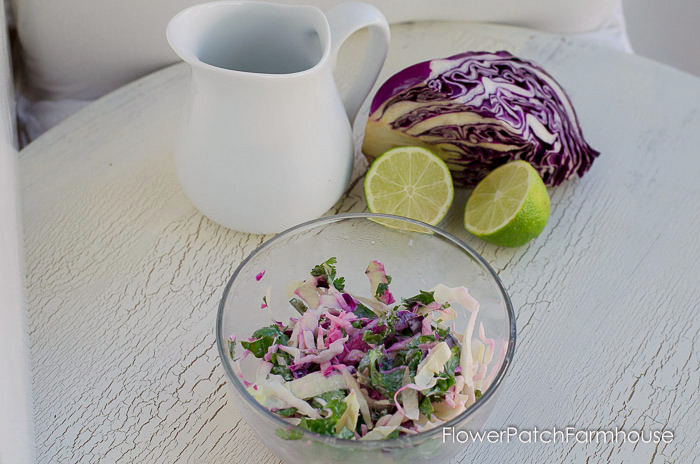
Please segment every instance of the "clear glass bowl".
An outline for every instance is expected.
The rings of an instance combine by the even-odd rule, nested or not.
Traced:
[[[462,241],[443,231],[416,221],[394,216],[370,214],[347,214],[312,220],[281,233],[262,245],[241,263],[226,286],[218,311],[216,332],[219,354],[228,380],[230,393],[242,415],[264,444],[281,459],[290,463],[391,463],[445,462],[466,445],[452,439],[452,432],[480,430],[490,413],[514,352],[516,329],[515,317],[510,300],[497,275],[484,259]],[[408,297],[441,283],[450,286],[465,285],[480,304],[476,335],[479,322],[483,323],[486,337],[495,339],[493,360],[486,377],[490,382],[484,389],[482,398],[460,415],[445,424],[447,436],[442,426],[416,435],[381,441],[354,441],[319,435],[291,425],[259,404],[250,394],[234,372],[228,353],[227,338],[235,331],[239,340],[245,340],[257,329],[271,323],[270,312],[275,320],[286,322],[298,314],[286,300],[286,283],[306,279],[311,268],[333,256],[338,258],[338,274],[346,278],[346,287],[357,294],[369,293],[369,284],[364,273],[370,259],[380,260],[392,277],[391,290],[396,297]],[[378,223],[378,219],[390,219],[401,222],[413,231],[397,230]],[[249,356],[242,367],[245,378],[253,378],[255,359]],[[462,333],[468,319],[463,313],[456,321],[457,330]],[[270,288],[270,311],[258,309]],[[263,270],[266,274],[258,283],[255,276]],[[296,439],[284,439],[280,436],[291,436]]]

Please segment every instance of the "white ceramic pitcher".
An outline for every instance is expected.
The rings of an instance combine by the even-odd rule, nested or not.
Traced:
[[[194,6],[178,13],[167,26],[167,39],[177,54],[191,66],[191,76],[182,127],[174,149],[176,171],[183,190],[196,207],[212,220],[232,229],[254,233],[273,233],[324,214],[342,195],[351,174],[353,162],[352,121],[376,80],[388,51],[389,29],[383,14],[374,7],[363,3],[342,3],[325,14],[316,7],[280,5],[254,1],[221,1]],[[352,33],[367,26],[370,32],[366,56],[355,82],[346,95],[340,97],[332,74],[339,47]]]

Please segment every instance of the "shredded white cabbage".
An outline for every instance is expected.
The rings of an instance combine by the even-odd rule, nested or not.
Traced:
[[[292,281],[286,284],[286,295],[287,299],[290,299],[296,295],[295,292],[298,288],[302,286],[304,283],[303,281]]]
[[[368,403],[363,394],[358,383],[349,371],[346,366],[343,366],[339,369],[346,382],[347,386],[351,391],[355,391],[362,415],[366,425],[371,429],[373,425]]]
[[[353,294],[351,295],[361,303],[366,306],[379,316],[385,314],[389,311],[389,307],[383,303],[377,300],[359,296]]]
[[[294,407],[303,414],[313,419],[316,419],[321,417],[317,410],[311,406],[304,400],[294,395],[292,392],[279,382],[267,382],[263,387],[264,394],[268,396],[275,396],[286,403],[287,407]]]
[[[436,417],[441,420],[446,421],[450,420],[460,414],[466,409],[464,405],[466,402],[466,395],[462,395],[461,393],[457,393],[458,396],[462,396],[465,398],[460,398],[460,401],[455,403],[455,406],[451,406],[445,401],[433,404],[435,418]]]
[[[293,292],[300,298],[305,302],[310,309],[314,309],[318,307],[319,303],[319,295],[316,286],[316,279],[312,277],[312,278],[307,279]]]
[[[434,377],[442,371],[446,362],[448,361],[452,354],[450,349],[445,341],[439,343],[429,351],[425,359],[418,365],[417,372],[414,378],[414,383],[419,391],[430,388],[435,385],[437,379]]]
[[[295,365],[301,357],[301,352],[302,351],[297,348],[284,345],[279,345],[279,350],[283,351],[292,355]]]
[[[298,360],[298,364],[313,363],[311,362],[320,364],[329,361],[339,354],[343,352],[344,346],[348,339],[348,337],[344,337],[334,341],[330,344],[328,348],[322,351],[316,355],[308,355],[303,357]]]
[[[376,427],[363,436],[360,440],[379,440],[384,439],[394,431],[398,427],[394,426],[382,426],[380,427]]]
[[[348,388],[347,383],[341,374],[332,374],[328,376],[324,376],[322,372],[314,372],[289,382],[288,386],[291,392],[296,396],[303,399],[311,398],[322,394],[331,391]]]
[[[442,284],[439,284],[433,288],[435,300],[441,304],[450,303],[459,303],[466,310],[470,312],[467,327],[461,342],[462,348],[460,355],[460,368],[465,380],[465,393],[470,390],[473,391],[474,387],[473,377],[474,373],[474,361],[472,355],[472,340],[476,319],[479,309],[479,303],[469,293],[466,287],[448,287]]]
[[[344,400],[346,405],[346,409],[337,422],[335,431],[338,433],[345,427],[350,431],[355,431],[359,414],[360,406],[358,401],[356,392],[352,389]]]
[[[403,406],[403,411],[406,418],[413,420],[418,420],[419,414],[418,392],[410,387],[401,391],[401,399]],[[403,384],[406,385],[410,382],[410,374],[407,368],[404,373]]]

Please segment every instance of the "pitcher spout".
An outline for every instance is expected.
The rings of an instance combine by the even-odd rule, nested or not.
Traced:
[[[318,8],[310,6],[293,6],[259,2],[223,1],[192,6],[180,12],[169,22],[166,33],[169,44],[179,57],[192,66],[218,72],[260,74],[275,76],[309,72],[323,63],[328,59],[330,44],[329,26],[325,16]]]

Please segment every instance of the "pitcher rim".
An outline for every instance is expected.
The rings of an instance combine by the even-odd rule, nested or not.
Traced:
[[[169,21],[166,28],[166,39],[172,50],[186,63],[194,67],[230,75],[232,74],[251,77],[276,78],[298,77],[315,72],[319,68],[327,61],[330,54],[331,45],[330,26],[324,12],[318,7],[311,5],[290,5],[271,2],[252,0],[218,0],[190,6],[175,14]],[[323,53],[317,62],[312,66],[303,70],[290,73],[269,73],[235,70],[212,65],[203,61],[192,52],[185,52],[175,37],[174,24],[193,11],[210,8],[216,5],[254,5],[265,8],[270,7],[289,10],[310,10],[322,19],[323,31],[317,31],[323,49]]]

